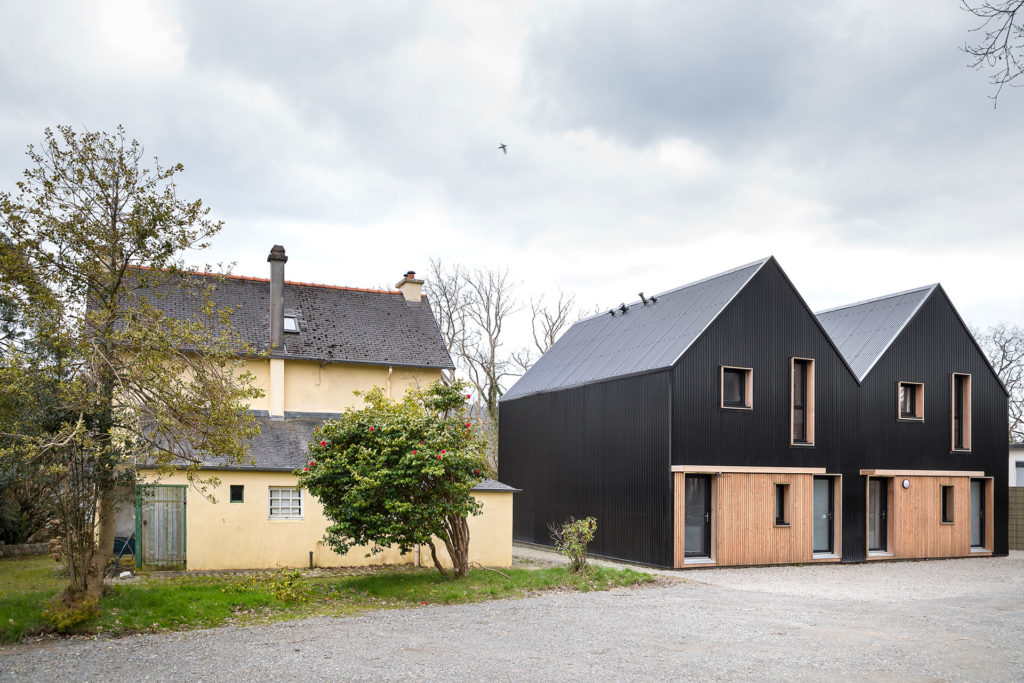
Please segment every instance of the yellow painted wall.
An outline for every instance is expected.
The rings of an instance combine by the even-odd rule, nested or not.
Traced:
[[[317,498],[303,490],[303,520],[269,520],[269,488],[273,486],[295,486],[296,478],[291,473],[222,471],[216,473],[222,483],[211,491],[217,499],[214,504],[192,487],[187,491],[186,534],[187,569],[192,570],[272,568],[277,567],[308,567],[309,552],[313,550],[315,566],[362,566],[413,562],[412,554],[403,556],[394,548],[367,558],[365,549],[354,549],[344,555],[337,555],[321,540],[329,523]],[[469,518],[470,536],[470,562],[490,566],[511,567],[512,533],[512,493],[482,491],[475,494],[484,506],[483,515]],[[229,503],[229,488],[231,484],[245,486],[243,503]],[[158,481],[162,484],[188,484],[184,473],[176,473]],[[420,564],[432,567],[429,548],[421,549]],[[436,543],[442,564],[452,564],[442,543]]]
[[[284,372],[284,410],[290,412],[340,412],[358,404],[353,392],[357,390],[366,391],[376,386],[388,390],[389,380],[388,367],[339,363],[323,364],[310,361],[286,360]],[[390,397],[396,400],[401,399],[408,388],[417,385],[425,386],[441,377],[440,370],[394,367],[390,376]]]
[[[238,372],[239,375],[247,371],[254,376],[253,385],[263,390],[263,397],[254,400],[250,402],[250,409],[255,410],[269,411],[269,391],[270,387],[269,366],[269,360],[265,359],[247,359],[242,362],[242,367]]]

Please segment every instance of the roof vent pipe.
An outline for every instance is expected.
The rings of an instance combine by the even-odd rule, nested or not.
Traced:
[[[271,351],[283,350],[284,318],[284,299],[283,295],[284,275],[284,266],[288,259],[283,245],[273,245],[267,260],[271,265],[270,310],[270,345]]]
[[[638,294],[642,301],[643,306],[644,306],[648,305],[648,301],[645,297],[642,291]]]

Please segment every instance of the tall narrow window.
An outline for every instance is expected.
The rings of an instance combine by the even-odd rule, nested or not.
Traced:
[[[941,522],[944,524],[954,524],[954,486],[950,485],[943,485],[941,488]]]
[[[722,366],[721,371],[721,407],[737,409],[752,409],[752,369],[745,368]]]
[[[785,483],[777,483],[775,486],[775,526],[790,526],[790,485]]]
[[[967,374],[961,374],[955,373],[953,377],[952,386],[952,444],[953,450],[967,451],[971,450],[971,376]]]
[[[898,402],[899,406],[898,419],[903,420],[919,421],[923,420],[923,384],[911,382],[898,382]]]
[[[792,376],[791,435],[791,443],[795,445],[811,445],[814,441],[814,361],[810,359],[793,358],[791,372]]]

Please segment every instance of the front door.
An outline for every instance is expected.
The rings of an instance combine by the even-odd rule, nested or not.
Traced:
[[[833,492],[833,479],[829,477],[814,477],[813,484],[813,553],[832,553],[834,529],[833,518],[834,505]]]
[[[711,475],[694,475],[686,474],[685,479],[685,528],[684,532],[685,550],[685,558],[710,558],[711,540]]]
[[[868,551],[887,552],[887,522],[888,510],[887,501],[888,479],[870,478],[869,483],[868,522]]]
[[[984,480],[971,479],[971,516],[970,520],[971,548],[983,548],[985,544],[985,525],[984,512],[985,508],[984,491]]]
[[[136,560],[138,566],[166,569],[185,569],[185,506],[186,486],[148,485],[140,486],[136,506],[136,538],[141,541],[141,547]]]

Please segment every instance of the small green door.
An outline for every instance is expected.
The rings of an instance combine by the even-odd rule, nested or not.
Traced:
[[[178,485],[145,485],[139,487],[136,502],[136,539],[140,542],[135,562],[139,568],[172,569],[186,569],[186,512],[186,487]]]

